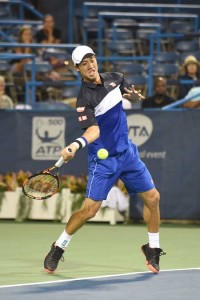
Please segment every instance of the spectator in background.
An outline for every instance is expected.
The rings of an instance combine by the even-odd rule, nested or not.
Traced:
[[[5,78],[2,76],[0,76],[0,109],[10,109],[14,108],[14,105],[12,100],[9,96],[5,94],[5,86],[6,86],[5,82]]]
[[[187,95],[189,91],[192,87],[200,85],[199,74],[200,68],[200,64],[196,58],[192,55],[190,55],[186,57],[182,66],[181,65],[179,80],[183,80],[192,81],[189,83],[179,83],[178,92],[178,99],[182,99]]]
[[[114,209],[118,209],[116,210],[121,214],[124,219],[124,223],[127,223],[128,219],[128,215],[129,201],[130,198],[127,192],[124,187],[123,190],[119,187],[125,185],[119,179],[114,186],[111,189],[108,194],[107,199],[102,202],[102,208],[107,207]]]
[[[143,101],[142,102],[142,108],[160,108],[169,104],[173,103],[176,100],[167,95],[167,82],[166,78],[162,77],[157,77],[154,82],[154,95],[148,98],[147,98]]]
[[[200,86],[196,87],[191,88],[186,96],[188,97],[186,98],[191,98],[191,100],[183,104],[183,107],[188,108],[200,108]]]
[[[44,18],[43,24],[43,28],[39,30],[36,34],[35,38],[37,43],[53,44],[57,44],[61,42],[61,32],[59,29],[55,28],[55,22],[53,16],[48,14]]]
[[[20,31],[19,34],[18,43],[30,44],[33,43],[33,39],[32,28],[29,26],[23,26]],[[13,73],[22,73],[24,64],[32,60],[30,59],[19,59],[21,60],[16,60],[18,61],[14,63],[12,69]],[[14,49],[14,52],[17,54],[32,54],[36,52],[32,49],[34,48],[27,47],[27,48],[22,47],[18,47]]]

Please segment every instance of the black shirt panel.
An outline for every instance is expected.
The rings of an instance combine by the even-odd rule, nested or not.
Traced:
[[[85,82],[82,82],[82,86],[79,94],[77,98],[77,107],[78,119],[82,128],[84,129],[93,125],[97,125],[95,114],[95,109],[104,98],[111,92],[119,86],[122,94],[125,92],[124,88],[127,87],[129,88],[129,85],[121,73],[116,73],[100,73],[102,84],[97,84]]]

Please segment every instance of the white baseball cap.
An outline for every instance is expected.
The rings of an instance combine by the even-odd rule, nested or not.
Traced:
[[[84,45],[80,45],[82,46],[78,46],[73,50],[72,55],[72,60],[74,64],[75,65],[80,64],[83,59],[85,55],[90,54],[95,55],[94,51],[89,47]]]

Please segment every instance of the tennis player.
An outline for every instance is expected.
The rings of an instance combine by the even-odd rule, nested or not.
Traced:
[[[89,219],[93,218],[100,208],[103,200],[105,200],[111,188],[119,178],[123,181],[128,192],[131,196],[137,192],[144,203],[143,217],[147,225],[148,235],[148,243],[144,244],[141,248],[146,258],[146,262],[149,269],[155,273],[159,273],[159,259],[162,254],[165,254],[160,247],[159,238],[159,225],[160,221],[159,202],[159,193],[155,187],[153,180],[146,166],[140,159],[137,148],[128,137],[128,128],[126,115],[122,107],[122,99],[125,98],[133,103],[144,100],[141,93],[128,84],[122,73],[99,73],[97,61],[94,51],[88,46],[82,45],[75,48],[72,54],[72,59],[75,69],[80,72],[82,79],[82,85],[77,100],[76,108],[80,125],[84,131],[83,135],[79,137],[65,148],[63,149],[62,154],[65,160],[71,159],[75,156],[76,152],[87,146],[88,148],[88,154],[89,174],[85,200],[81,209],[73,213],[68,222],[65,229],[57,240],[52,244],[51,249],[44,261],[44,268],[49,273],[54,273],[61,258],[72,237]],[[108,149],[109,155],[108,159],[100,160],[97,156],[97,152],[101,148]],[[68,148],[72,150],[69,154]]]

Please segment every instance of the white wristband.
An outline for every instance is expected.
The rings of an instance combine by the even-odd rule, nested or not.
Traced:
[[[79,148],[81,148],[85,147],[88,143],[84,137],[79,137],[81,138],[77,138],[75,142],[77,141],[77,142],[81,144],[81,147]]]
[[[74,144],[74,146],[75,146],[77,150],[84,148],[88,143],[88,141],[83,137],[79,137],[81,138],[77,138],[72,144]]]
[[[75,146],[78,151],[80,147],[79,143],[75,142],[74,142],[71,144]]]

